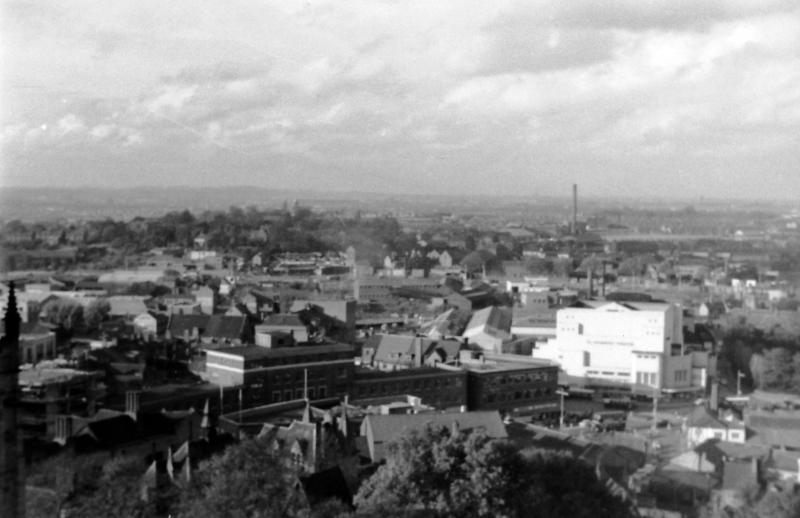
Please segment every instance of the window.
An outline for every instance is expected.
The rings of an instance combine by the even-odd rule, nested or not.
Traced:
[[[590,360],[591,360],[590,354],[588,351],[584,351],[583,356],[583,366],[586,367],[590,366],[591,362]]]
[[[325,398],[326,396],[326,388],[325,386],[322,386],[318,387],[318,394],[319,398]]]
[[[272,396],[272,402],[275,403],[280,402],[281,400],[281,392],[279,391],[273,391]]]
[[[578,324],[578,333],[579,335],[583,335],[584,333],[584,328],[583,324]]]
[[[309,387],[308,391],[308,395],[309,399],[314,399],[315,397],[315,388],[313,387]]]
[[[304,396],[304,390],[300,388],[296,388],[298,389],[295,389],[295,399],[302,399]]]
[[[284,399],[285,401],[289,401],[292,400],[292,390],[290,389],[288,389],[284,391]]]

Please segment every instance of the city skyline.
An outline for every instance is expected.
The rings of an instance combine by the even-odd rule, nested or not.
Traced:
[[[797,139],[800,122],[800,10],[791,2],[568,2],[376,3],[289,2],[204,4],[143,2],[46,4],[19,1],[3,5],[0,186],[100,187],[249,185],[301,189],[414,194],[566,195],[574,182],[595,196],[656,196],[698,198],[789,198],[799,189]]]

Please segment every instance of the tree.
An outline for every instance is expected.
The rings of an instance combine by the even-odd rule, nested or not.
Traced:
[[[786,390],[791,388],[794,375],[794,367],[792,355],[790,351],[782,347],[776,347],[764,351],[761,365],[762,369],[759,375],[760,384],[761,388],[769,390]]]
[[[133,457],[116,457],[107,461],[91,484],[78,487],[64,504],[66,515],[71,517],[104,518],[111,516],[123,518],[137,518],[145,516],[155,516],[163,514],[165,501],[175,497],[173,488],[166,488],[167,495],[155,493],[147,503],[141,499],[141,484],[142,476],[147,468],[140,459]]]
[[[86,329],[90,331],[98,328],[101,322],[103,322],[107,317],[111,309],[109,301],[105,298],[98,298],[89,303],[84,311],[84,321]]]
[[[269,440],[261,438],[243,440],[238,444],[229,447],[221,454],[202,463],[194,475],[191,485],[181,495],[177,516],[189,518],[212,518],[220,516],[242,518],[297,517],[305,513],[303,501],[298,489],[298,471],[289,465],[287,456],[276,450]]]
[[[389,445],[386,463],[370,478],[363,483],[356,497],[357,515],[362,516],[488,517],[500,516],[509,517],[526,516],[549,517],[572,516],[576,517],[605,516],[626,517],[632,515],[624,503],[612,496],[596,478],[591,468],[574,459],[563,456],[541,454],[523,455],[508,442],[492,440],[482,432],[466,433],[439,428],[429,427],[422,431],[409,433]]]
[[[43,320],[52,325],[67,331],[72,331],[83,325],[83,308],[80,303],[74,300],[66,298],[57,298],[49,300],[45,303],[42,309]]]

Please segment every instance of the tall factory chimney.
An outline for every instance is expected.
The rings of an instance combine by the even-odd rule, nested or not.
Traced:
[[[573,206],[572,229],[572,234],[577,236],[577,224],[578,202],[578,188],[577,184],[573,184]]]

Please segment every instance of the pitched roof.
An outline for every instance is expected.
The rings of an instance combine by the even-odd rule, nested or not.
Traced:
[[[511,327],[512,315],[510,311],[495,306],[491,306],[475,312],[466,327],[469,330],[485,326],[490,329],[500,331],[509,332]]]
[[[732,461],[724,463],[723,474],[722,489],[733,490],[738,490],[743,489],[750,484],[757,483],[757,468],[754,460],[752,461]]]
[[[299,316],[295,314],[274,314],[268,316],[264,321],[262,325],[265,326],[282,326],[305,327],[305,325]]]
[[[406,358],[410,359],[410,355],[414,354],[415,343],[423,339],[412,335],[400,335],[378,334],[369,338],[365,344],[365,347],[371,347],[375,349],[375,354],[374,358],[376,361],[395,362],[400,358]],[[420,349],[424,351],[424,348],[420,342]]]
[[[167,328],[173,337],[181,336],[187,331],[190,335],[195,327],[201,334],[208,326],[210,315],[194,314],[172,314]]]
[[[453,413],[455,412],[439,413],[369,415],[365,417],[363,426],[368,427],[371,431],[371,438],[375,451],[375,457],[373,461],[377,462],[383,458],[383,449],[382,444],[397,438],[404,433],[414,430],[421,430],[427,426],[451,428],[455,422],[461,431],[480,430],[491,438],[500,439],[508,436],[504,425],[498,411],[478,411],[474,412]]]
[[[147,311],[148,309],[144,301],[150,297],[140,296],[129,296],[112,296],[107,298],[110,308],[109,315],[116,316],[116,315],[125,316],[135,316]]]
[[[246,324],[246,316],[213,315],[209,318],[207,326],[203,334],[207,337],[230,339],[233,340],[241,338]]]
[[[687,424],[690,427],[701,428],[724,429],[737,428],[744,429],[744,424],[738,421],[725,421],[721,419],[704,406],[696,406],[688,417]]]

